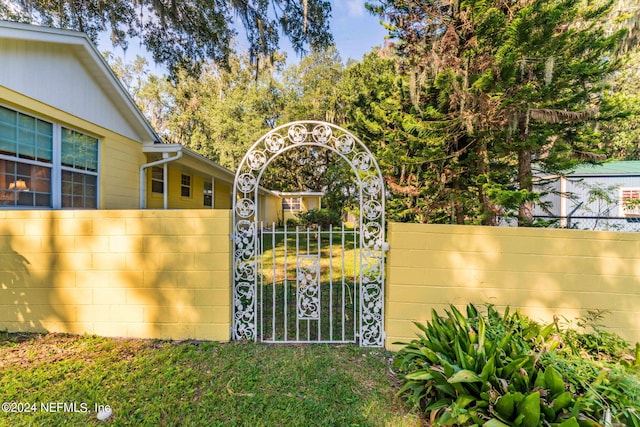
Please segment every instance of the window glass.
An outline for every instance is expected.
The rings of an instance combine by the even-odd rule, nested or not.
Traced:
[[[8,207],[12,206],[51,207],[51,168],[24,163],[0,159],[0,206]]]
[[[64,170],[62,172],[62,208],[93,209],[97,208],[97,177],[92,175]]]
[[[12,155],[20,158],[50,163],[52,158],[53,125],[49,123],[21,113],[0,107],[0,153],[8,155]]]
[[[182,174],[181,179],[181,196],[184,197],[191,197],[191,176],[189,175]]]
[[[73,130],[62,128],[62,137],[61,135],[62,148],[61,157],[62,161],[62,165],[76,169],[97,172],[98,156],[98,141],[97,139]]]
[[[282,203],[283,210],[292,211],[297,211],[301,210],[301,198],[297,197],[286,197],[288,198],[283,198]]]
[[[163,194],[164,192],[164,171],[162,167],[154,166],[151,172],[152,177],[151,180],[151,189],[152,193]]]
[[[204,195],[203,202],[204,206],[211,207],[213,206],[213,187],[212,182],[208,181],[204,181]]]

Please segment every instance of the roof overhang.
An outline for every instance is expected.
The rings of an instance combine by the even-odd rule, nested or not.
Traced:
[[[321,197],[325,195],[327,193],[323,192],[314,192],[308,191],[294,192],[290,192],[270,191],[275,195],[281,197],[295,197],[314,196]]]

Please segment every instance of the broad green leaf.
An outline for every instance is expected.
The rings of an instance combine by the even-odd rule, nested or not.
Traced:
[[[502,422],[495,418],[490,419],[490,420],[483,424],[483,427],[509,427],[509,425]]]
[[[451,384],[460,383],[465,383],[482,382],[482,380],[477,374],[472,371],[468,370],[460,370],[450,377],[447,381]]]
[[[477,400],[477,398],[469,395],[463,395],[459,397],[458,398],[455,403],[458,408],[465,408],[471,403]]]
[[[518,411],[520,415],[525,415],[521,424],[525,427],[537,427],[539,423],[541,414],[540,407],[540,393],[536,391],[526,396],[522,402],[518,406]]]
[[[562,377],[552,366],[548,366],[544,372],[544,376],[546,387],[551,391],[551,396],[555,396],[561,393],[565,390],[564,382]]]
[[[415,371],[406,375],[405,378],[409,380],[414,380],[421,381],[432,380],[433,376],[431,372],[426,370],[418,370],[420,371]]]
[[[480,376],[483,381],[487,381],[490,377],[490,376],[494,375],[496,370],[495,367],[495,354],[493,357],[492,355],[482,369],[481,375]]]
[[[575,417],[572,417],[568,419],[559,424],[558,427],[580,427],[580,426]]]

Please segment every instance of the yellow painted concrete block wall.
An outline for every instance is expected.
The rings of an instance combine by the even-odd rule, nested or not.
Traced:
[[[0,211],[0,330],[84,333],[112,336],[176,339],[230,340],[230,211],[224,210],[144,210],[101,210],[97,211]]]
[[[610,331],[617,333],[630,342],[640,341],[640,234],[551,229],[409,224],[390,223],[389,228],[390,249],[387,261],[386,330],[388,348],[400,348],[391,344],[396,341],[407,342],[414,338],[417,330],[412,321],[425,322],[431,319],[431,308],[441,313],[452,303],[463,308],[468,302],[481,306],[488,302],[502,309],[506,306],[520,308],[523,313],[543,323],[552,323],[554,315],[571,320],[585,315],[588,310],[605,310],[609,311],[603,322]]]

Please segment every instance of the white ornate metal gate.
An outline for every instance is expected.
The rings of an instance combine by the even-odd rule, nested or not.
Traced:
[[[274,342],[356,342],[365,347],[382,347],[384,339],[384,312],[385,193],[383,180],[376,161],[366,146],[348,131],[332,124],[314,121],[299,121],[278,127],[260,138],[247,152],[236,173],[233,192],[233,338]],[[346,161],[354,173],[359,199],[359,217],[353,229],[306,230],[276,229],[275,224],[264,225],[260,221],[259,184],[265,170],[273,159],[288,150],[305,146],[314,146],[333,151]],[[264,267],[272,256],[275,265],[276,247],[284,251],[283,275],[279,278],[277,270]],[[353,257],[353,268],[345,268],[345,250],[348,246],[349,257]],[[337,266],[333,259],[336,245],[340,247],[342,259]],[[321,270],[329,269],[328,278]],[[334,280],[336,269],[341,277]],[[289,266],[295,266],[292,273],[288,273]],[[328,252],[329,263],[323,260]]]

